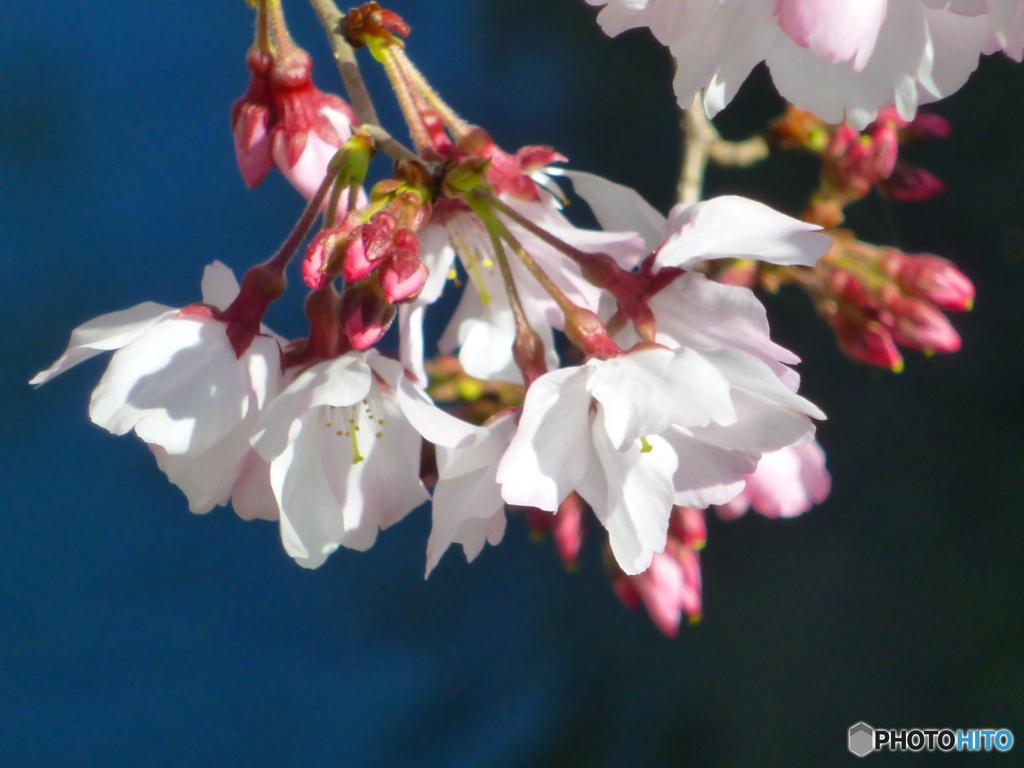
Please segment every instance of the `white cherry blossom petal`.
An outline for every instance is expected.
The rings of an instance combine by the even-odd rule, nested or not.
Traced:
[[[672,503],[683,506],[706,507],[712,504],[722,504],[734,498],[744,487],[743,475],[753,471],[758,456],[712,445],[696,437],[688,430],[672,427],[661,435],[677,457],[677,464],[673,477],[674,498]]]
[[[648,567],[654,554],[664,550],[674,494],[672,478],[677,462],[676,455],[668,444],[658,436],[649,437],[651,449],[645,452],[637,443],[625,452],[616,449],[606,437],[605,408],[599,407],[592,426],[592,453],[586,473],[575,488],[591,507],[608,532],[610,545],[618,563],[625,573],[635,575]]]
[[[432,527],[427,546],[426,577],[432,571],[450,545],[457,542],[462,545],[467,561],[471,562],[488,542],[495,545],[501,541],[505,527],[504,501],[501,488],[496,479],[496,470],[502,455],[508,447],[516,428],[515,421],[510,413],[484,427],[477,428],[482,433],[470,448],[455,449],[438,446],[437,457],[439,476],[432,499]]]
[[[115,434],[124,434],[133,428],[145,442],[160,445],[170,454],[203,453],[230,432],[246,415],[249,409],[250,384],[245,357],[255,353],[251,347],[239,361],[227,338],[224,324],[216,320],[172,317],[155,325],[143,336],[115,353],[106,372],[93,393],[90,404],[90,418],[98,425]]]
[[[711,280],[699,273],[689,272],[679,277],[651,298],[648,304],[657,319],[656,341],[671,348],[685,346],[700,350],[734,348],[754,355],[769,365],[774,373],[794,392],[799,386],[799,375],[786,365],[799,363],[799,357],[770,339],[766,310],[752,291],[744,287],[724,285]]]
[[[61,373],[103,352],[122,348],[138,338],[159,321],[172,314],[176,311],[155,302],[145,302],[128,309],[102,315],[73,329],[67,349],[50,367],[34,376],[29,383],[36,386],[45,383]]]
[[[610,181],[594,174],[570,170],[560,170],[559,174],[571,180],[576,193],[588,204],[602,228],[609,231],[636,232],[643,239],[647,251],[660,244],[665,234],[666,218],[649,204],[641,195],[631,188]]]
[[[696,352],[688,349],[673,351],[662,348],[648,348],[592,365],[594,370],[587,384],[587,390],[603,406],[604,420],[610,441],[620,450],[626,450],[638,438],[664,431],[669,425],[700,426],[715,421],[722,424],[731,424],[737,419],[729,395],[729,383],[716,367]]]
[[[270,480],[270,466],[255,450],[250,448],[245,454],[239,468],[238,475],[231,490],[231,503],[237,515],[244,520],[262,519],[270,521],[279,521],[280,512]]]
[[[737,196],[724,196],[698,203],[677,205],[670,213],[667,226],[672,233],[662,245],[655,262],[656,266],[688,269],[705,260],[720,258],[752,258],[776,264],[812,266],[831,248],[831,239],[820,231],[820,227],[786,216],[761,203]]]
[[[575,488],[586,472],[590,456],[589,444],[591,398],[587,390],[587,383],[591,370],[587,368],[563,368],[542,376],[533,383],[527,392],[518,430],[498,467],[497,480],[502,487],[502,496],[508,504],[536,507],[553,512]]]

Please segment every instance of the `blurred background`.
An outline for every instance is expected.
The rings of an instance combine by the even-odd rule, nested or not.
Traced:
[[[977,285],[977,308],[953,321],[965,340],[961,353],[929,359],[911,352],[901,376],[859,366],[843,358],[804,295],[785,291],[767,301],[776,338],[802,355],[803,391],[830,415],[819,431],[835,484],[826,504],[793,521],[712,521],[704,557],[705,618],[672,641],[618,603],[603,573],[597,541],[590,541],[577,573],[565,573],[550,542],[531,543],[521,519],[512,520],[504,543],[467,566],[459,552],[450,553],[427,583],[422,578],[429,512],[419,509],[364,554],[340,550],[319,571],[303,571],[283,552],[275,525],[240,521],[226,508],[195,517],[137,439],[112,437],[87,421],[87,401],[105,363],[89,362],[35,392],[25,382],[62,352],[71,328],[92,317],[151,299],[177,307],[196,300],[203,266],[219,258],[239,273],[277,248],[301,210],[301,200],[277,174],[249,193],[235,168],[227,111],[246,86],[252,14],[244,2],[7,1],[0,36],[0,290],[3,426],[0,457],[0,766],[73,766],[818,766],[850,763],[845,730],[859,719],[881,727],[1007,727],[1024,739],[1024,628],[1022,622],[1024,347],[1020,309],[1024,280],[1024,70],[1001,58],[986,59],[965,90],[934,108],[954,125],[952,138],[913,148],[906,156],[946,180],[950,191],[922,205],[894,205],[872,196],[852,210],[849,222],[863,239],[951,257]],[[663,211],[671,205],[680,153],[670,59],[645,31],[606,40],[583,1],[396,0],[393,6],[414,27],[408,51],[450,103],[507,148],[550,143],[570,158],[570,165],[634,186]],[[787,154],[751,171],[711,172],[708,193],[742,192],[797,214],[816,180],[813,160]],[[728,137],[740,138],[782,110],[766,76],[759,72],[718,122]],[[314,54],[321,88],[341,89],[322,33],[303,2],[288,2],[286,8],[296,39]],[[268,323],[286,337],[304,334],[297,285],[271,312]],[[402,123],[382,79],[364,55],[384,123],[400,136]],[[930,765],[945,758],[926,754],[872,755],[877,764]],[[994,760],[1019,765],[1020,746]]]

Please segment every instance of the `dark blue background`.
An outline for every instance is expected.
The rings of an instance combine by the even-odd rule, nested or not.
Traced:
[[[226,509],[194,517],[136,439],[112,437],[87,422],[86,403],[103,363],[89,363],[33,393],[25,382],[61,352],[73,325],[150,298],[176,307],[196,299],[203,265],[218,258],[239,272],[274,251],[302,206],[278,175],[248,193],[234,164],[226,113],[248,82],[242,59],[251,39],[251,13],[243,2],[8,2],[0,29],[0,231],[4,427],[0,551],[0,766],[500,766],[837,765],[846,760],[845,729],[861,718],[877,726],[1009,727],[1024,737],[1020,553],[1024,541],[1021,292],[1024,287],[1024,108],[1022,72],[1004,60],[988,60],[967,89],[937,109],[954,121],[954,138],[918,149],[914,157],[949,182],[950,193],[922,206],[893,208],[868,200],[850,216],[862,237],[952,256],[978,284],[978,307],[956,321],[966,344],[961,354],[927,360],[913,353],[900,377],[844,361],[802,295],[786,293],[769,301],[777,337],[803,355],[805,389],[831,416],[820,432],[836,482],[829,503],[800,520],[713,524],[705,557],[706,619],[673,642],[661,637],[643,614],[624,611],[607,587],[594,541],[576,574],[565,574],[549,544],[529,544],[521,521],[513,521],[504,543],[469,566],[451,553],[427,583],[422,580],[428,514],[421,509],[365,554],[340,551],[315,573],[302,570],[283,553],[274,525],[242,522]],[[394,6],[414,27],[409,52],[452,103],[506,146],[552,143],[580,167],[634,185],[664,210],[670,202],[679,153],[668,57],[644,32],[606,41],[582,1],[508,3],[407,1]],[[814,182],[814,164],[786,156],[755,172],[712,174],[711,191],[744,191],[796,212]],[[759,75],[721,121],[736,136],[779,107]],[[321,86],[340,88],[312,13],[300,3],[287,5],[296,36],[316,55]],[[297,289],[271,311],[270,324],[286,336],[303,333]],[[371,77],[384,120],[399,135],[400,122],[380,78]],[[883,764],[924,765],[939,757],[869,757]]]

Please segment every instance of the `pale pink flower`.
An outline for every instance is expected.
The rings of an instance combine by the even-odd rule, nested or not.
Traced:
[[[31,384],[40,384],[102,351],[117,350],[91,397],[89,415],[96,424],[119,436],[132,430],[151,447],[161,468],[186,495],[192,512],[205,513],[214,506],[227,504],[234,489],[244,493],[247,482],[258,480],[258,466],[248,467],[243,481],[238,481],[250,451],[248,441],[261,413],[276,393],[280,382],[280,345],[269,333],[258,334],[239,357],[228,337],[227,324],[202,307],[177,310],[149,302],[97,318],[74,330],[67,350],[50,368],[33,378]],[[239,292],[238,284],[224,265],[216,261],[206,269],[203,281],[203,300],[216,309],[226,308]],[[266,516],[254,502],[242,516]]]
[[[831,488],[831,478],[825,467],[825,455],[820,445],[813,440],[800,445],[789,446],[762,456],[755,471],[744,478],[746,483],[744,490],[731,501],[718,506],[719,516],[729,519],[739,517],[751,508],[769,518],[794,517],[807,511],[815,504],[821,503],[828,495]]]
[[[753,259],[786,265],[813,266],[829,249],[833,241],[816,226],[791,218],[753,200],[734,196],[717,197],[700,203],[676,205],[666,219],[633,190],[591,174],[569,171],[563,174],[571,180],[577,193],[589,204],[602,226],[635,231],[643,238],[646,248],[656,253],[653,267],[691,269],[702,261],[715,258]],[[789,388],[796,392],[800,377],[787,366],[800,362],[798,356],[771,341],[765,308],[748,288],[719,284],[696,272],[685,272],[646,300],[656,320],[656,342],[670,348],[688,347],[699,351],[729,348],[744,351],[764,361]],[[640,340],[628,325],[615,339],[625,348]]]
[[[880,107],[895,105],[904,118],[911,119],[918,105],[945,97],[960,88],[977,65],[978,55],[1001,47],[1020,57],[1020,0],[587,0],[591,5],[604,6],[597,19],[607,34],[615,35],[627,29],[645,26],[677,57],[677,70],[674,86],[681,107],[689,107],[697,93],[703,89],[705,110],[711,117],[730,102],[754,65],[766,61],[781,96],[833,123],[845,118],[860,129],[869,124]]]
[[[401,370],[375,352],[349,354],[317,364],[299,374],[271,405],[251,440],[253,448],[270,466],[270,482],[279,508],[282,538],[286,551],[304,567],[317,568],[340,544],[363,551],[373,545],[378,531],[397,521],[429,497],[418,476],[420,441],[415,431],[401,415],[394,393]]]
[[[624,572],[636,575],[647,568],[654,553],[664,550],[672,505],[706,506],[727,501],[742,489],[742,476],[752,471],[761,454],[805,439],[814,432],[808,416],[824,417],[818,409],[785,387],[767,365],[751,355],[735,350],[707,351],[650,347],[607,360],[592,359],[584,366],[563,369],[543,375],[528,390],[518,430],[501,461],[497,475],[505,502],[554,512],[570,493],[577,490],[607,529],[613,553]]]
[[[270,466],[270,484],[279,509],[282,538],[286,551],[304,567],[316,568],[340,546],[364,551],[374,544],[378,531],[391,526],[429,498],[419,476],[422,429],[428,429],[435,435],[455,434],[454,446],[466,436],[457,431],[462,423],[439,410],[405,376],[401,365],[371,349],[318,363],[300,373],[266,410],[251,441],[255,450]]]

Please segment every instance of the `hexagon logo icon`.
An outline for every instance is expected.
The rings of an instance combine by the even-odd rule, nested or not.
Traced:
[[[863,757],[874,751],[873,741],[874,729],[869,725],[863,722],[859,722],[849,728],[848,735],[848,748],[850,752],[859,757]]]

